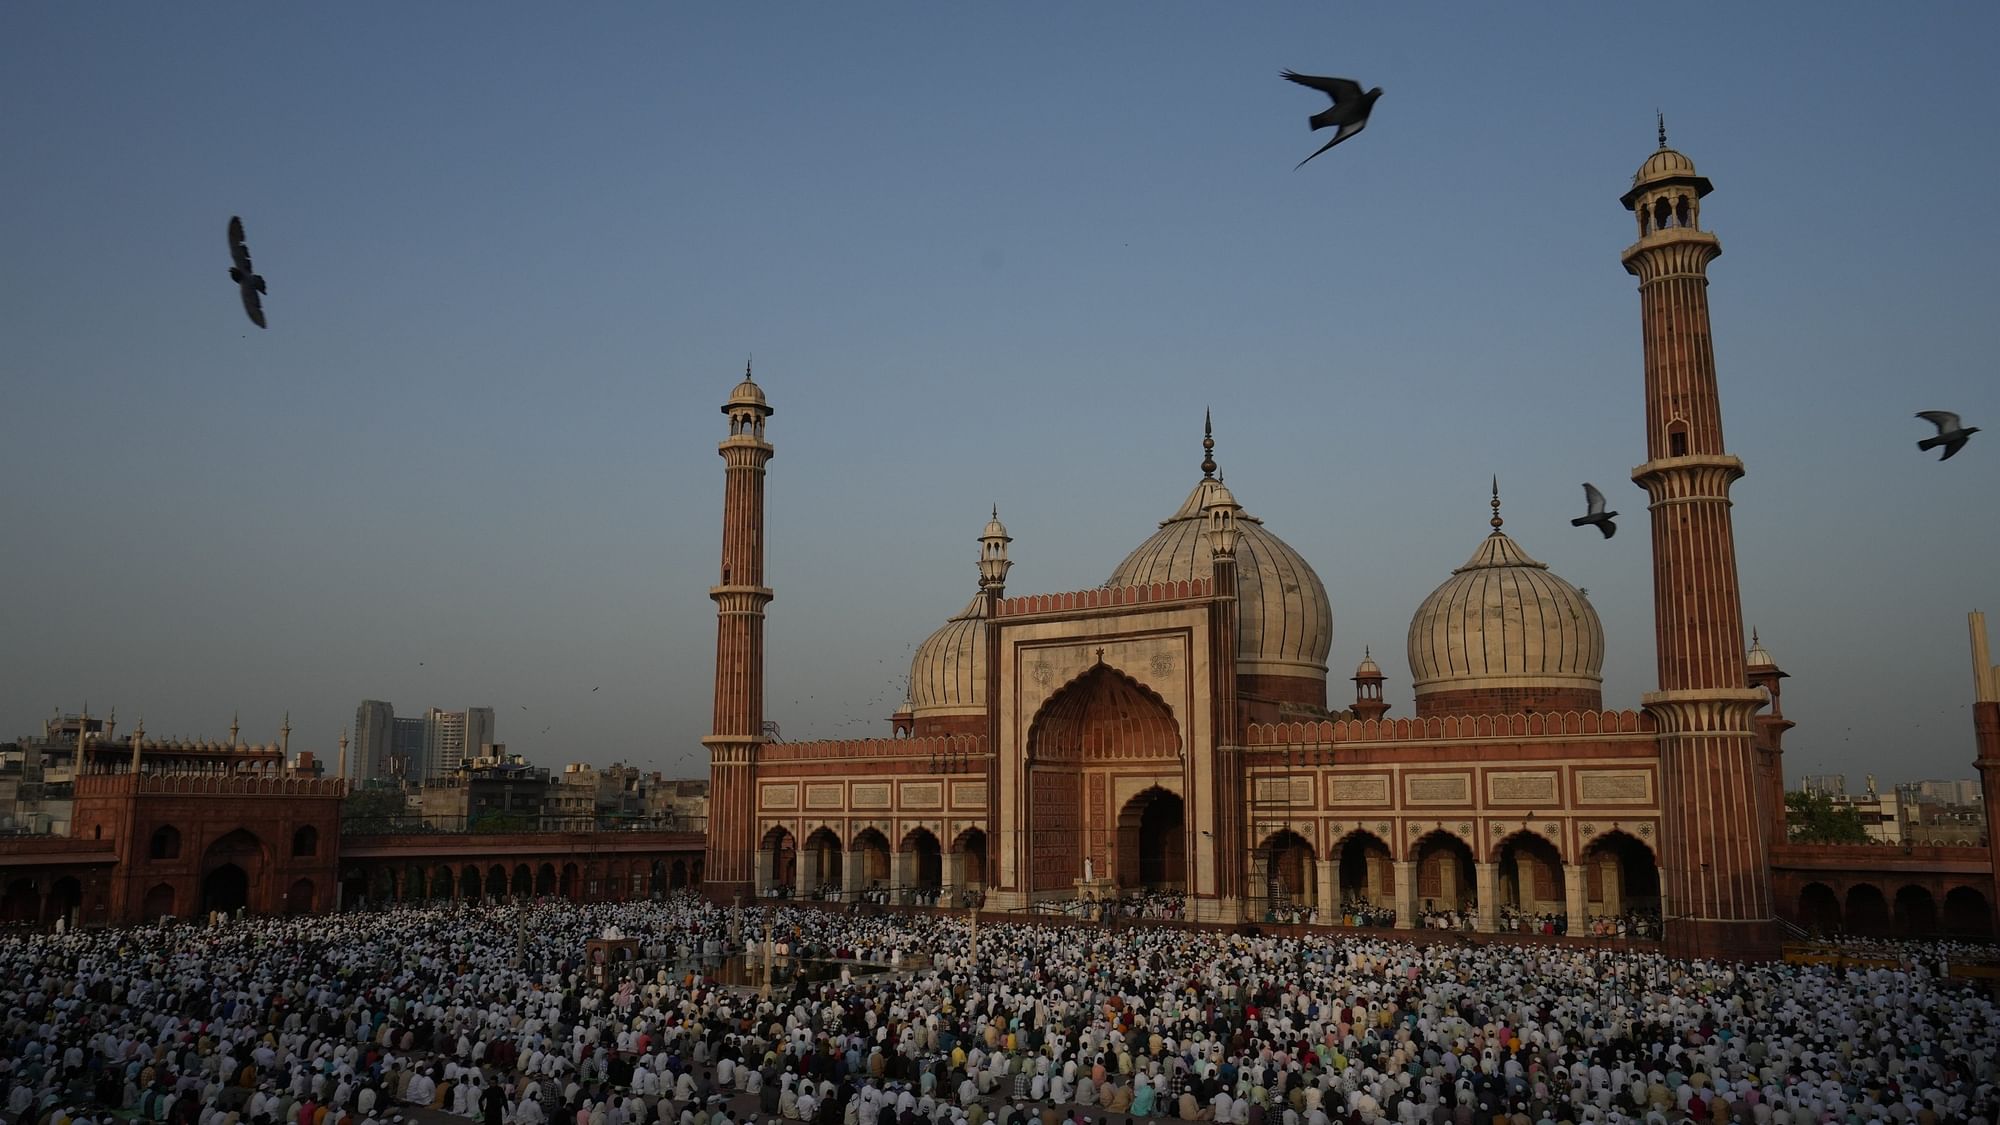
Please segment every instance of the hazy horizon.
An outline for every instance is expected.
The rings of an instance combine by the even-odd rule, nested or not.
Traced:
[[[1593,600],[1606,627],[1605,705],[1631,709],[1655,683],[1645,496],[1628,478],[1643,457],[1639,301],[1617,258],[1635,229],[1617,200],[1654,146],[1654,112],[1715,188],[1701,215],[1725,249],[1708,274],[1727,443],[1749,471],[1732,493],[1745,616],[1786,672],[1787,771],[1899,781],[1972,775],[1967,610],[2000,610],[1994,466],[2000,463],[2000,288],[1985,194],[2000,168],[1985,104],[2000,12],[1988,6],[1701,9],[1665,21],[1586,4],[1510,9],[1022,5],[999,9],[635,6],[577,9],[443,3],[412,8],[10,6],[0,10],[7,253],[0,260],[0,402],[6,409],[0,740],[85,703],[163,737],[272,739],[289,710],[293,745],[327,758],[364,697],[404,713],[491,705],[498,739],[541,765],[617,760],[683,777],[705,774],[723,480],[721,404],[751,355],[771,401],[766,715],[791,739],[887,735],[914,648],[975,592],[976,537],[995,503],[1014,537],[1010,594],[1097,586],[1199,480],[1201,412],[1214,409],[1218,460],[1239,501],[1315,566],[1334,604],[1328,702],[1343,707],[1365,644],[1387,672],[1391,715],[1409,715],[1408,618],[1486,534],[1488,478],[1498,474],[1508,533]],[[1324,97],[1278,80],[1282,67],[1385,87],[1368,130],[1296,171]],[[248,324],[225,274],[231,214],[269,282],[267,332]],[[1916,449],[1919,409],[1949,409],[1988,429],[1948,464]],[[1588,479],[1624,514],[1616,539],[1569,527]]]

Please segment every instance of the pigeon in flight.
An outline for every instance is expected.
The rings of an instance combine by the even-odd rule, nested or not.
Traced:
[[[1321,91],[1334,103],[1328,108],[1310,117],[1309,122],[1313,131],[1337,125],[1338,130],[1332,139],[1297,165],[1295,169],[1364,129],[1375,102],[1384,92],[1379,86],[1364,92],[1358,83],[1344,78],[1311,76],[1283,70],[1280,77],[1294,83]]]
[[[1583,486],[1587,502],[1587,512],[1585,516],[1572,519],[1572,526],[1596,525],[1606,539],[1612,538],[1616,529],[1612,519],[1619,514],[1614,511],[1606,511],[1606,500],[1602,493],[1591,484],[1586,482]]]
[[[229,270],[230,279],[238,284],[246,313],[251,321],[262,329],[267,327],[260,294],[267,293],[265,278],[253,272],[252,261],[245,240],[243,224],[240,217],[232,216],[228,229],[229,244],[233,265]]]
[[[1979,432],[1979,427],[1963,427],[1958,414],[1946,411],[1922,411],[1914,416],[1934,423],[1938,431],[1937,435],[1917,442],[1919,450],[1927,450],[1940,446],[1945,448],[1939,461],[1948,460],[1966,444],[1971,434]]]

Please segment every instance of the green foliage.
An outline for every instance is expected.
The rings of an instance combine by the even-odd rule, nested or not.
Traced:
[[[1851,805],[1837,805],[1827,795],[1795,790],[1786,794],[1787,821],[1790,841],[1800,843],[1843,844],[1864,844],[1871,841],[1859,814]]]
[[[368,787],[352,790],[342,804],[342,817],[344,821],[386,821],[403,816],[405,812],[405,799],[401,790],[393,787]]]

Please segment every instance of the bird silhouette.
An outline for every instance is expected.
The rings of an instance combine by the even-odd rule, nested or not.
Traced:
[[[1586,482],[1583,486],[1587,503],[1587,515],[1570,520],[1573,526],[1595,525],[1601,532],[1604,538],[1608,539],[1615,534],[1616,528],[1612,518],[1619,514],[1614,511],[1606,511],[1606,500],[1602,493],[1591,484]]]
[[[237,283],[245,311],[251,321],[262,329],[268,327],[260,296],[267,292],[265,279],[254,272],[240,217],[232,216],[228,229],[230,251],[233,264],[228,272],[231,280]]]
[[[1283,70],[1280,76],[1291,82],[1317,90],[1327,95],[1332,103],[1328,108],[1308,118],[1313,131],[1338,126],[1335,136],[1319,149],[1300,162],[1295,169],[1361,131],[1365,128],[1374,103],[1384,91],[1378,86],[1364,92],[1358,83],[1344,78],[1312,76]]]
[[[1915,417],[1929,421],[1936,426],[1938,433],[1917,443],[1920,450],[1927,450],[1940,446],[1945,448],[1939,461],[1948,460],[1966,444],[1971,434],[1979,432],[1979,427],[1964,427],[1956,413],[1945,411],[1925,411],[1916,413]]]

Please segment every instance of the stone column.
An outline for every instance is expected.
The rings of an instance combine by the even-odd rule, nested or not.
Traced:
[[[1614,857],[1604,860],[1600,870],[1603,908],[1606,915],[1614,916],[1623,912],[1622,897],[1622,874],[1618,860]]]
[[[1569,934],[1576,935],[1584,932],[1588,925],[1587,910],[1587,869],[1584,864],[1564,864],[1564,875]]]
[[[918,855],[915,850],[891,852],[889,888],[891,902],[901,902],[902,892],[915,884],[915,871]]]
[[[1416,874],[1417,864],[1413,861],[1397,861],[1392,864],[1395,881],[1395,895],[1396,927],[1400,929],[1416,928],[1417,923],[1417,897]]]
[[[865,849],[849,849],[843,858],[843,873],[842,886],[846,899],[852,899],[868,885],[865,874],[868,856]]]
[[[805,899],[816,885],[818,863],[823,852],[800,849],[795,852],[794,883],[793,893],[795,898]]]
[[[1474,862],[1475,890],[1477,898],[1476,928],[1481,932],[1498,932],[1498,864],[1493,862]]]
[[[1323,859],[1318,862],[1316,874],[1318,919],[1321,924],[1336,924],[1339,920],[1341,904],[1338,885],[1339,863],[1334,859]]]
[[[1249,884],[1246,889],[1246,904],[1250,921],[1261,922],[1270,906],[1270,852],[1260,849],[1251,853],[1249,868]]]
[[[941,878],[939,904],[945,907],[957,907],[959,895],[964,885],[965,858],[963,852],[946,852],[941,858]]]
[[[760,848],[756,855],[755,894],[761,897],[775,882],[775,866],[777,853],[773,849]]]

